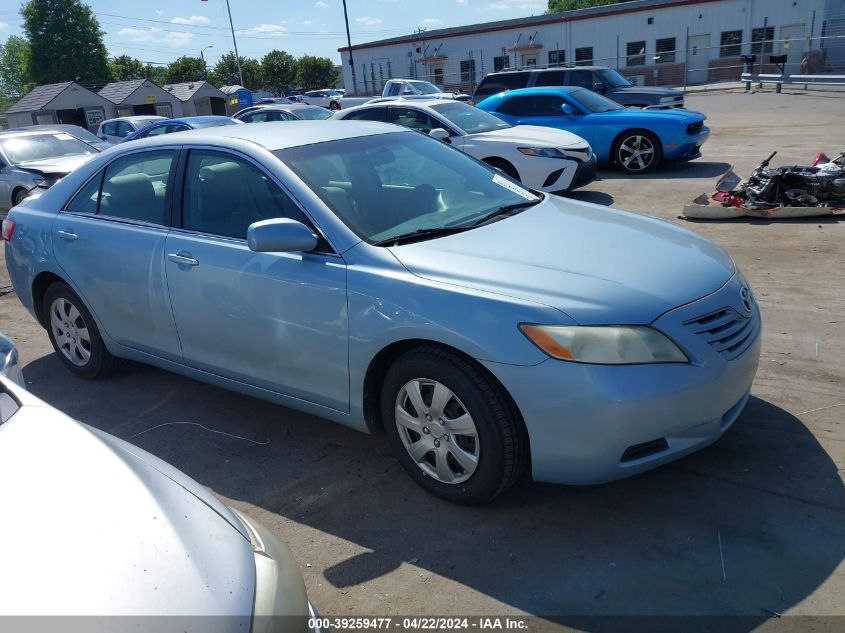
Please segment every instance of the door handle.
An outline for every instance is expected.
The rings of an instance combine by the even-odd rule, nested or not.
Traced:
[[[70,229],[66,230],[57,230],[57,236],[61,238],[66,240],[73,241],[78,240],[78,236],[71,230]]]
[[[195,259],[190,256],[191,253],[181,252],[179,253],[172,253],[167,256],[170,261],[178,264],[192,266],[196,266],[200,263]]]

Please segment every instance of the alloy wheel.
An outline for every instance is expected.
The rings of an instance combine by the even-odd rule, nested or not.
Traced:
[[[448,387],[434,380],[418,378],[406,383],[398,393],[395,406],[395,419],[400,438],[409,455],[424,473],[443,484],[459,484],[468,480],[478,468],[480,452],[478,432],[474,420],[462,402]]]
[[[50,307],[50,327],[57,346],[65,358],[75,365],[80,367],[85,366],[91,359],[91,342],[89,330],[79,310],[67,299],[59,297],[54,300]]]
[[[633,135],[626,138],[620,143],[618,151],[618,159],[620,164],[627,170],[631,172],[641,172],[646,170],[651,166],[655,159],[656,153],[654,145],[650,139],[641,135]]]

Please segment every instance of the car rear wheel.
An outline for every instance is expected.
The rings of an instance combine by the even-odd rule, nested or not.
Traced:
[[[430,493],[449,501],[464,504],[478,504],[488,502],[508,488],[521,477],[527,462],[527,445],[520,416],[509,396],[473,362],[451,351],[437,347],[422,347],[400,356],[387,373],[381,395],[382,418],[392,447],[399,461],[411,477]]]
[[[13,194],[12,202],[12,206],[15,206],[19,204],[27,197],[29,193],[26,189],[22,188],[17,188]]]
[[[649,172],[657,166],[661,159],[661,148],[659,140],[653,133],[643,130],[634,130],[621,135],[614,146],[614,159],[619,168],[628,174],[641,174]]]
[[[65,366],[78,376],[91,379],[105,376],[113,369],[114,358],[105,347],[93,317],[77,294],[66,283],[56,282],[49,286],[43,299],[43,312],[48,333],[52,346]]]

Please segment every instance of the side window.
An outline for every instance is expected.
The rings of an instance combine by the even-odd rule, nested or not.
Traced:
[[[584,70],[574,70],[569,75],[569,85],[581,87],[591,91],[595,80],[592,71]]]
[[[398,83],[392,83],[389,88],[388,95],[386,96],[395,96],[399,95],[402,86]]]
[[[117,124],[116,135],[122,138],[124,138],[133,132],[134,130],[128,122],[124,121],[118,121]]]
[[[383,122],[386,108],[368,108],[349,113],[343,120],[357,120],[376,121]]]
[[[535,86],[541,87],[552,86],[565,86],[565,71],[544,71],[539,73],[538,71]]]
[[[81,189],[77,193],[71,201],[66,207],[67,211],[82,213],[96,214],[99,201],[100,188],[103,174],[102,170]]]
[[[550,117],[551,116],[562,116],[563,114],[561,108],[564,102],[564,99],[560,97],[552,95],[541,95],[536,98],[534,116]]]
[[[191,129],[187,126],[178,124],[174,125],[170,125],[166,126],[166,134],[184,131]]]
[[[390,122],[405,127],[427,134],[434,128],[442,127],[442,125],[426,113],[415,109],[403,107],[390,107]]]
[[[159,126],[148,131],[142,136],[145,138],[154,137],[154,136],[166,134],[169,126]]]
[[[134,220],[161,225],[165,224],[165,203],[168,180],[175,152],[171,150],[160,150],[132,154],[116,160],[106,167],[102,187],[98,213],[101,215]]]
[[[183,211],[183,225],[185,229],[226,237],[245,239],[248,226],[257,221],[274,218],[289,218],[305,223],[309,223],[300,209],[287,194],[260,169],[248,161],[227,153],[192,149],[189,156],[184,186]]]
[[[116,132],[117,126],[115,122],[108,123],[104,123],[101,129],[101,134],[109,136],[115,136]]]
[[[476,100],[508,90],[526,88],[528,81],[531,72],[508,72],[505,73],[489,75],[483,79],[475,93]]]
[[[286,121],[295,120],[293,116],[283,111],[272,111],[267,114],[267,121]]]
[[[497,111],[512,116],[534,116],[534,105],[535,97],[514,97],[506,100],[498,106]]]

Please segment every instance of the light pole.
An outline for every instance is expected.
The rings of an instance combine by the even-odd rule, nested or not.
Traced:
[[[210,45],[205,47],[200,51],[202,61],[205,62],[204,55],[204,51],[209,49],[213,48],[213,45]]]
[[[347,11],[346,0],[343,0],[343,5],[346,30],[349,54],[349,61],[351,69],[353,88],[353,94],[357,94],[357,83],[352,51],[351,40]]]
[[[231,10],[229,4],[229,0],[226,0],[227,9],[233,41],[235,55],[237,64],[240,83],[241,87],[247,87],[244,84],[240,60],[238,52],[234,29],[233,26],[231,14]]]

